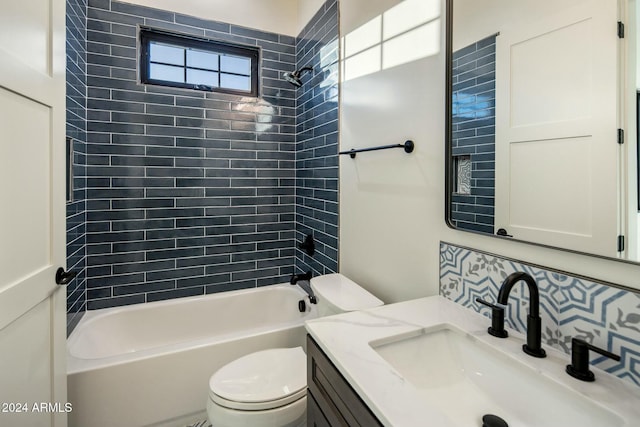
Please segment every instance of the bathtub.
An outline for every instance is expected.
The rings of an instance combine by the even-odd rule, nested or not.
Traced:
[[[176,427],[206,417],[205,410],[208,393],[208,379],[221,366],[245,354],[268,348],[302,346],[305,341],[304,321],[317,316],[316,308],[307,303],[305,313],[299,311],[297,302],[307,296],[299,287],[284,284],[258,288],[116,308],[88,311],[69,337],[67,344],[68,400],[74,406],[69,416],[69,427],[135,427],[139,426]]]

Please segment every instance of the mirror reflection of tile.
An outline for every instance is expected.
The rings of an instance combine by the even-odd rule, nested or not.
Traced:
[[[496,34],[453,52],[452,89],[452,143],[453,167],[456,181],[455,192],[452,196],[451,220],[458,229],[482,232],[490,234],[494,234],[495,156],[495,114]]]
[[[471,194],[471,169],[472,165],[470,156],[455,156],[456,184],[456,193],[461,194]]]
[[[476,296],[491,302],[495,302],[502,282],[510,273],[523,270],[536,279],[540,292],[540,311],[542,319],[542,343],[569,354],[573,337],[577,337],[622,356],[620,363],[601,356],[591,359],[593,365],[640,387],[640,371],[636,368],[640,363],[640,307],[640,293],[628,291],[563,273],[531,266],[514,260],[501,258],[490,254],[440,242],[440,295],[486,316],[490,316],[490,310],[475,301]],[[515,286],[511,294],[509,307],[504,314],[509,327],[525,333],[528,308],[528,294],[524,284]]]

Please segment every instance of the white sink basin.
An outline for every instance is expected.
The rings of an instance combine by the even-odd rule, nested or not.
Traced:
[[[436,406],[455,425],[481,427],[483,414],[499,415],[511,427],[533,426],[538,427],[578,426],[583,427],[617,427],[626,424],[620,417],[604,408],[594,401],[540,373],[534,369],[481,341],[472,335],[450,324],[444,323],[412,332],[383,338],[369,343],[373,350],[389,363],[401,377],[417,389],[421,399],[430,406]]]
[[[385,427],[482,427],[482,415],[493,414],[503,419],[512,427],[640,427],[640,387],[593,367],[596,382],[583,382],[566,375],[565,368],[570,359],[568,355],[550,346],[544,346],[548,357],[540,359],[528,356],[521,350],[526,337],[514,330],[506,340],[493,337],[486,333],[490,320],[438,295],[379,307],[373,309],[314,319],[306,323],[306,328],[357,393]]]

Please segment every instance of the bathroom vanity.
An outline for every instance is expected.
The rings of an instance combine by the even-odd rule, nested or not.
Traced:
[[[365,310],[311,320],[306,323],[308,334],[308,421],[310,426],[365,426],[413,427],[417,425],[444,427],[482,426],[483,415],[496,415],[513,427],[554,427],[560,425],[579,425],[583,427],[632,427],[640,417],[640,389],[632,384],[592,367],[597,381],[589,383],[577,380],[566,374],[565,369],[570,362],[570,356],[546,345],[547,358],[534,358],[521,351],[526,337],[510,329],[508,338],[500,339],[487,334],[490,319],[439,296],[434,296]]]

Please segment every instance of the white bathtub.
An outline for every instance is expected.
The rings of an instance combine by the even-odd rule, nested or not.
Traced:
[[[307,303],[307,311],[300,314],[297,302],[307,295],[296,286],[285,284],[118,308],[90,311],[86,313],[68,339],[68,395],[74,409],[69,415],[69,427],[98,427],[179,426],[203,416],[208,394],[208,379],[219,368],[230,361],[250,352],[276,347],[293,347],[303,345],[305,341],[304,321],[316,317],[318,313]]]

